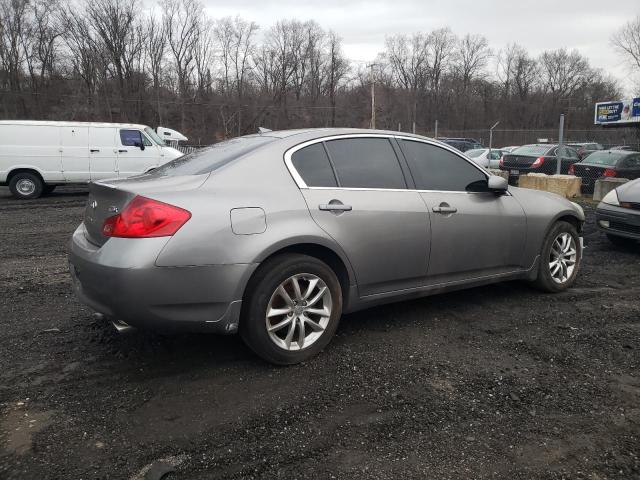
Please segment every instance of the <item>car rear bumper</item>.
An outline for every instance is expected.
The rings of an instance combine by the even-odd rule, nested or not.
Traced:
[[[69,258],[70,270],[76,296],[86,305],[112,319],[120,320],[131,326],[166,331],[206,331],[216,333],[232,333],[237,330],[243,293],[246,283],[258,264],[239,264],[171,267],[157,267],[155,261],[168,238],[132,239],[112,238],[100,248],[86,241],[84,225],[80,225],[72,237]]]
[[[618,207],[607,204],[601,202],[597,207],[596,212],[596,222],[599,229],[609,234],[632,239],[640,240],[640,211],[627,208]]]

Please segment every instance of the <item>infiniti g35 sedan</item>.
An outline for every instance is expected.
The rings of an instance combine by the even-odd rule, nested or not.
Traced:
[[[330,342],[342,314],[381,304],[506,280],[527,279],[546,292],[562,292],[575,282],[581,258],[583,211],[579,206],[554,194],[512,187],[502,178],[493,176],[452,147],[424,137],[385,131],[350,129],[311,129],[261,133],[225,141],[170,162],[146,175],[91,184],[84,220],[72,236],[69,259],[75,291],[80,300],[122,327],[231,333],[239,332],[249,347],[264,359],[277,364],[294,364],[317,354]]]

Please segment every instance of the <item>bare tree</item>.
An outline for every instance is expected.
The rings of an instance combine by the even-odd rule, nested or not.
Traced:
[[[570,96],[586,83],[590,70],[588,60],[575,50],[570,52],[563,48],[556,50],[543,52],[539,61],[546,88],[550,91],[553,97],[556,101]]]
[[[167,38],[168,47],[172,57],[172,63],[177,80],[178,94],[180,101],[180,127],[183,131],[185,127],[185,104],[188,94],[190,77],[195,67],[195,51],[200,34],[201,18],[203,14],[202,4],[197,0],[163,0],[162,4],[163,12],[163,23]]]
[[[166,46],[166,32],[164,23],[158,20],[154,15],[150,15],[147,21],[147,27],[146,36],[147,40],[145,54],[149,64],[149,70],[151,74],[153,93],[156,103],[156,111],[158,124],[162,124],[162,110],[160,102],[160,93],[163,69],[165,60]]]
[[[430,33],[428,37],[429,55],[430,63],[431,86],[435,100],[435,110],[438,115],[439,103],[440,86],[443,75],[449,71],[457,39],[450,29],[447,27],[435,30]]]
[[[628,22],[618,31],[611,36],[611,42],[616,51],[628,62],[635,73],[640,76],[640,14],[635,19]],[[639,76],[638,82],[640,82]]]
[[[430,54],[430,41],[428,35],[417,33],[410,37],[399,35],[387,37],[385,44],[386,48],[384,56],[389,65],[392,76],[400,87],[409,93],[410,101],[410,115],[409,122],[415,123],[417,118],[417,111],[418,91],[424,88],[431,72],[429,64]]]
[[[341,38],[331,31],[328,36],[328,59],[325,67],[327,70],[326,75],[326,90],[329,96],[331,111],[331,126],[335,128],[336,122],[336,96],[339,84],[347,74],[349,70],[348,62],[343,56],[341,48]]]

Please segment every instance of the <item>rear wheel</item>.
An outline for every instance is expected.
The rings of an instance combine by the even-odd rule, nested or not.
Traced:
[[[248,294],[243,303],[243,312],[240,324],[240,334],[248,346],[258,355],[269,362],[282,365],[299,363],[316,355],[328,344],[337,329],[342,309],[342,293],[340,284],[332,269],[316,258],[298,254],[284,254],[267,261],[257,271],[248,288]]]
[[[534,283],[541,290],[549,292],[561,292],[571,287],[575,282],[579,268],[581,257],[580,239],[575,227],[568,222],[558,221],[548,233],[543,244],[538,275]]]
[[[36,174],[29,172],[21,172],[12,176],[9,185],[10,191],[15,198],[24,199],[32,199],[40,197],[42,195],[44,186],[41,178]]]

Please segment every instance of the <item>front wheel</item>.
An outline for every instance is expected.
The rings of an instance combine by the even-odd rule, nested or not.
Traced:
[[[572,224],[560,220],[549,231],[543,243],[538,275],[534,283],[541,290],[554,293],[563,291],[571,287],[575,282],[578,273],[581,257],[580,239],[576,229]]]
[[[316,355],[327,345],[336,331],[342,310],[342,292],[340,284],[333,270],[323,262],[313,257],[297,254],[286,254],[273,258],[261,265],[249,285],[247,295],[243,303],[243,311],[240,323],[240,334],[247,345],[259,356],[272,363],[282,365],[299,363]]]

